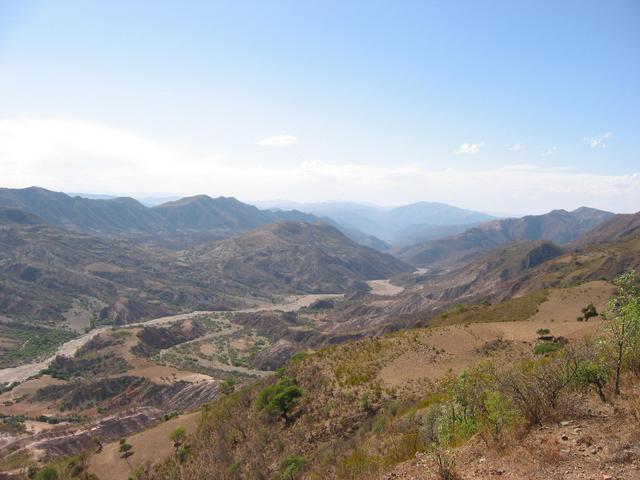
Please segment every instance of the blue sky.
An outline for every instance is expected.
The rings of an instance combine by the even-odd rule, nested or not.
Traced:
[[[640,1],[532,1],[310,2],[12,1],[0,1],[0,170],[2,186],[18,187],[34,184],[67,191],[233,195],[248,201],[284,198],[301,201],[352,200],[388,204],[435,200],[483,210],[524,213],[589,205],[620,211],[636,211],[640,203]]]

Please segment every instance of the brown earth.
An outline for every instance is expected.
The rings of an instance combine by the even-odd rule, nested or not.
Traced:
[[[185,427],[188,433],[192,433],[196,428],[199,412],[193,412],[165,422],[127,438],[127,443],[132,444],[134,455],[129,458],[129,462],[134,468],[139,465],[143,465],[147,462],[155,462],[168,457],[173,451],[173,445],[169,438],[169,434],[178,427]],[[113,442],[105,445],[102,451],[92,456],[89,465],[89,472],[104,480],[126,480],[131,473],[131,469],[125,460],[120,457],[118,442]]]
[[[407,351],[387,364],[379,373],[379,378],[388,386],[397,386],[424,379],[435,380],[450,371],[457,372],[486,356],[486,347],[498,339],[503,340],[509,348],[501,348],[492,353],[493,359],[499,362],[512,363],[515,358],[530,355],[537,338],[536,331],[540,329],[549,329],[552,335],[565,337],[569,340],[577,340],[594,334],[601,322],[597,319],[592,319],[587,322],[577,322],[576,317],[581,315],[580,309],[593,301],[600,312],[604,307],[614,288],[608,282],[594,281],[583,285],[551,291],[546,301],[538,307],[538,312],[526,321],[473,323],[418,331],[426,337],[423,342],[431,348]]]
[[[518,480],[547,480],[552,479],[575,480],[631,480],[640,478],[640,388],[637,382],[632,381],[632,386],[626,390],[624,396],[610,404],[605,404],[591,397],[576,398],[561,420],[516,433],[501,446],[488,446],[477,436],[461,448],[454,449],[455,469],[459,480],[495,480],[500,478]],[[380,476],[379,480],[439,480],[433,457],[425,453],[418,453],[414,459],[398,465],[393,471]]]

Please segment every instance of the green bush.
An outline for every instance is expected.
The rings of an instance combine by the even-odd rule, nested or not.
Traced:
[[[296,385],[292,379],[286,377],[282,377],[273,385],[267,386],[258,393],[256,403],[257,409],[263,411],[272,416],[281,416],[288,424],[289,420],[288,414],[295,404],[297,399],[303,394],[302,389]]]
[[[221,394],[225,395],[229,395],[235,391],[236,382],[235,379],[227,379],[222,382],[220,386],[220,390]]]
[[[563,346],[559,343],[554,341],[546,341],[539,343],[534,347],[533,352],[537,355],[544,355],[549,354],[558,350]]]
[[[54,480],[58,479],[58,472],[56,468],[52,466],[48,466],[40,470],[36,476],[36,480]]]
[[[290,365],[294,365],[301,362],[310,356],[307,352],[302,351],[296,353],[291,356],[290,361]]]
[[[583,314],[584,320],[586,321],[590,318],[598,316],[598,313],[596,308],[594,304],[590,303],[585,307],[580,310]]]
[[[280,474],[282,480],[294,480],[296,474],[303,468],[306,463],[306,459],[303,456],[289,455],[280,462]]]

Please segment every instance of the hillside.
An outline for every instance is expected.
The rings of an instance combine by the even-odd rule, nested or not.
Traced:
[[[4,315],[23,321],[63,321],[72,311],[84,318],[83,323],[89,327],[89,321],[116,321],[121,323],[171,313],[187,307],[211,308],[224,304],[221,289],[214,289],[211,282],[197,285],[171,255],[153,250],[141,248],[123,241],[102,239],[48,225],[36,216],[12,209],[0,209],[0,310]],[[230,306],[235,303],[229,298]]]
[[[576,239],[570,246],[577,248],[582,248],[602,242],[614,241],[626,236],[633,235],[640,227],[640,212],[633,214],[620,214],[616,215],[596,228],[589,231]]]
[[[523,318],[518,321],[490,322],[412,330],[332,347],[310,355],[300,355],[276,376],[222,397],[202,412],[202,427],[189,438],[190,453],[179,463],[172,456],[154,469],[153,479],[175,478],[195,479],[211,477],[228,479],[260,477],[273,478],[404,479],[485,478],[506,474],[507,478],[632,478],[640,465],[634,406],[640,397],[636,377],[624,376],[624,397],[616,397],[606,376],[600,398],[597,388],[577,373],[594,358],[596,346],[584,339],[600,333],[600,321],[577,322],[572,314],[563,317]],[[534,354],[534,347],[542,341],[535,332],[545,327],[568,343],[554,354]],[[578,296],[579,302],[592,301],[590,285],[556,292],[554,309]],[[438,465],[462,475],[457,477],[438,476]],[[609,284],[608,293],[597,299],[599,309],[612,290]],[[104,460],[104,454],[96,456],[95,473]],[[115,460],[121,469],[124,462]]]
[[[367,280],[387,278],[402,272],[412,271],[412,268],[391,256],[357,244],[349,239],[335,228],[325,224],[311,224],[299,222],[281,222],[256,229],[236,237],[196,248],[186,253],[184,259],[188,264],[203,263],[207,274],[226,278],[260,291],[275,291],[279,289],[284,291],[317,293],[336,292],[349,292],[368,289]]]
[[[612,213],[583,207],[570,212],[558,209],[542,215],[536,215],[492,221],[472,228],[460,234],[398,249],[395,253],[399,258],[413,265],[435,268],[446,267],[471,260],[492,249],[508,243],[529,240],[547,240],[560,244],[569,243],[588,231],[593,229],[614,216]]]
[[[487,388],[509,403],[494,404],[488,397],[472,397],[474,402],[486,402],[461,425],[458,418],[438,417],[454,430],[440,444],[462,469],[479,461],[478,442],[485,441],[487,467],[523,477],[541,469],[549,478],[568,465],[578,465],[571,456],[549,459],[538,455],[507,465],[501,445],[509,441],[515,452],[530,451],[533,444],[558,435],[574,439],[558,421],[578,423],[591,434],[599,460],[612,463],[624,445],[597,433],[629,418],[633,403],[617,402],[615,408],[602,404],[593,386],[578,379],[562,385],[550,400],[542,395],[563,369],[594,354],[582,340],[600,331],[600,318],[577,322],[583,308],[591,302],[600,313],[615,289],[606,279],[640,265],[640,230],[575,251],[541,239],[505,245],[460,268],[436,275],[423,271],[414,273],[393,258],[353,243],[331,226],[289,222],[264,226],[233,238],[209,244],[176,254],[177,264],[187,266],[195,285],[207,278],[227,278],[228,288],[251,285],[266,292],[287,285],[293,292],[302,280],[312,290],[318,282],[356,290],[378,275],[400,272],[407,288],[388,295],[357,294],[321,307],[289,312],[239,312],[199,318],[185,316],[181,324],[135,328],[132,333],[110,333],[118,347],[109,342],[95,342],[97,360],[56,361],[57,370],[101,368],[99,405],[111,413],[123,407],[123,395],[135,399],[136,408],[166,408],[175,392],[192,399],[190,409],[205,398],[189,394],[194,390],[216,399],[201,411],[201,429],[193,429],[194,414],[187,414],[170,424],[189,428],[189,452],[181,461],[174,460],[175,451],[165,439],[169,428],[157,420],[144,424],[149,430],[135,435],[140,428],[127,430],[136,451],[129,464],[117,455],[118,443],[109,443],[82,467],[104,478],[113,469],[123,475],[142,462],[166,455],[169,459],[154,469],[150,479],[174,478],[179,467],[181,478],[249,478],[253,476],[280,477],[295,471],[293,478],[413,478],[422,468],[434,472],[433,438],[428,435],[429,418],[451,410],[461,412],[468,396]],[[74,411],[88,411],[95,381],[90,378],[12,393],[4,398],[30,400],[12,405],[10,412],[35,412],[73,400],[79,402]],[[189,384],[189,371],[225,379],[232,367],[246,387],[221,395],[214,381]],[[534,354],[541,328],[569,344],[556,357]],[[276,368],[298,351],[360,337],[358,341],[322,348],[317,353],[293,355],[291,364],[272,377],[261,368]],[[0,215],[7,222],[34,227],[39,219],[17,210]],[[508,388],[513,379],[523,382],[532,401],[522,400]],[[292,395],[281,412],[268,398],[285,391]],[[132,367],[125,375],[113,372],[122,362],[99,360],[117,354]],[[371,338],[361,336],[420,324],[430,325]],[[479,412],[506,406],[494,424]],[[633,461],[617,465],[615,471],[624,478],[636,467]],[[79,452],[79,445],[61,440],[60,451]],[[612,388],[606,387],[603,394],[613,405]],[[625,392],[633,393],[634,383],[625,379]],[[186,381],[164,383],[170,374]],[[595,464],[588,463],[590,471],[608,471]],[[623,431],[624,442],[630,441],[631,429]],[[263,378],[253,384],[247,374]],[[465,368],[472,376],[458,375]],[[607,411],[597,419],[592,413]],[[576,443],[575,455],[583,454]],[[65,394],[60,401],[52,394]]]
[[[348,292],[367,289],[366,280],[387,277],[412,269],[392,257],[354,243],[332,227],[299,223],[280,223],[260,228],[238,237],[179,252],[140,247],[122,240],[96,237],[48,225],[36,216],[14,209],[0,209],[0,311],[8,317],[32,321],[55,320],[59,322],[74,317],[87,327],[90,322],[123,323],[177,312],[187,309],[210,310],[244,305],[273,294]]]

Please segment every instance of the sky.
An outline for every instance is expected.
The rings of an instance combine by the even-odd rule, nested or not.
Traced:
[[[435,200],[481,211],[524,214],[585,205],[621,212],[640,211],[640,0],[591,0],[343,1],[270,1],[0,0],[0,186],[17,188],[35,185],[61,191],[149,196],[206,194],[234,196],[244,201],[287,199],[301,202],[356,201],[390,205]]]

